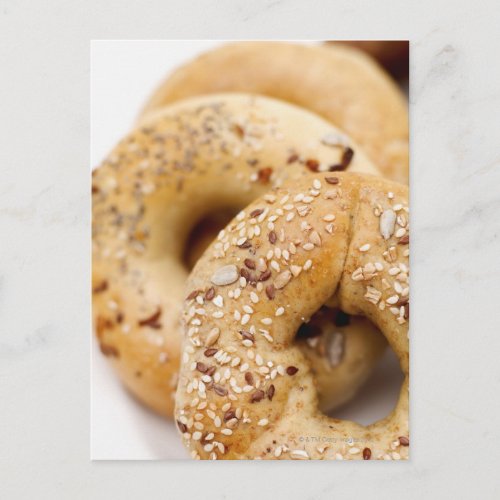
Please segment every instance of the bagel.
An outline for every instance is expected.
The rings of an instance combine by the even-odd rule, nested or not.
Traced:
[[[148,121],[121,141],[99,168],[93,172],[92,192],[93,240],[93,314],[96,333],[102,353],[109,358],[126,387],[141,401],[163,415],[172,416],[180,353],[180,318],[188,270],[182,258],[191,228],[208,213],[228,209],[235,213],[271,188],[317,171],[336,169],[341,164],[351,171],[378,172],[359,148],[330,124],[305,110],[270,98],[233,94],[192,98],[154,113]],[[371,360],[383,353],[383,341],[370,331],[365,331],[363,343],[354,344],[359,359]],[[349,382],[349,373],[340,370],[342,363],[332,370],[332,377],[339,371],[340,390],[351,391],[362,379],[357,375]],[[238,244],[252,252],[256,250],[241,236]],[[215,289],[206,296],[218,304],[220,299]],[[374,362],[362,362],[359,366],[368,373]],[[281,260],[277,255],[272,268],[279,268]],[[266,272],[258,279],[265,279]]]
[[[147,102],[141,114],[142,118],[152,111],[177,100],[202,94],[226,92],[246,92],[265,95],[283,100],[310,110],[327,119],[351,136],[380,168],[384,177],[408,183],[408,116],[406,100],[400,90],[388,75],[368,56],[356,49],[342,45],[320,46],[258,41],[254,42],[238,42],[224,45],[202,55],[173,72],[156,90]]]
[[[325,412],[331,411],[352,399],[371,373],[371,369],[379,359],[386,346],[385,339],[371,322],[364,317],[347,315],[339,309],[337,300],[334,296],[318,313],[314,314],[309,322],[303,324],[297,334],[298,345],[309,362],[318,387],[319,408]],[[194,229],[195,237],[189,239],[186,245],[187,256],[186,261],[188,269],[192,269],[208,246],[216,237],[218,232],[232,219],[228,217],[229,210],[212,216]]]
[[[397,40],[392,40],[362,41],[328,41],[327,44],[341,44],[350,46],[356,48],[365,52],[375,59],[393,75],[398,78],[408,78],[409,62],[409,41]]]
[[[185,331],[180,377],[176,398],[176,420],[184,442],[195,459],[408,459],[408,374],[409,264],[408,187],[368,175],[341,173],[333,177],[329,174],[317,174],[301,178],[253,202],[232,221],[197,263],[188,280],[188,297],[184,306]],[[327,417],[319,411],[314,379],[309,364],[293,339],[302,322],[316,312],[335,292],[343,311],[366,316],[380,328],[399,359],[401,369],[405,377],[396,408],[388,417],[365,427],[356,423]],[[290,245],[297,249],[279,271],[274,271],[265,287],[255,289],[242,282],[233,283],[225,277],[243,270],[247,259],[264,260],[278,248],[285,249]],[[223,302],[221,308],[207,301],[193,302],[193,295],[202,296],[216,283]],[[251,239],[255,255],[233,244],[240,233],[254,235]],[[266,223],[270,218],[283,238],[273,245],[266,237]],[[237,314],[251,304],[254,312],[243,328]],[[267,214],[263,220],[257,220],[251,215],[258,211]],[[306,195],[312,199],[303,210],[302,201]],[[267,339],[258,333],[263,327],[270,333]],[[295,213],[299,216],[288,221],[286,213]],[[333,217],[334,227],[327,225]]]

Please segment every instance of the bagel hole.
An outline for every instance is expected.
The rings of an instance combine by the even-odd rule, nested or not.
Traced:
[[[349,420],[366,426],[374,423],[388,416],[394,409],[398,401],[399,395],[404,378],[403,374],[400,368],[398,360],[393,350],[388,346],[382,356],[376,363],[368,378],[362,385],[354,397],[337,408],[328,412],[328,415],[338,419]]]
[[[217,236],[220,230],[226,226],[238,212],[236,209],[228,208],[223,208],[208,214],[201,219],[197,221],[189,233],[184,247],[183,258],[184,265],[189,272],[192,269],[203,253],[210,244]]]
[[[312,316],[309,322],[303,323],[297,332],[296,340],[309,360],[317,384],[321,411],[326,415],[337,419],[350,420],[362,425],[369,425],[386,417],[396,406],[404,377],[400,368],[398,359],[383,337],[381,333],[368,319],[349,315],[337,308],[324,306]]]

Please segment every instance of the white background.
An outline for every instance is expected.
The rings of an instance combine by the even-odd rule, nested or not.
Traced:
[[[91,50],[91,163],[93,167],[99,164],[121,137],[129,132],[140,110],[156,85],[172,70],[220,43],[213,41],[92,41]],[[99,351],[98,344],[94,336],[92,351],[91,402],[91,459],[171,459],[188,458],[173,420],[161,418],[146,409],[126,393],[109,364]],[[403,379],[396,358],[390,349],[371,374],[369,380],[355,399],[332,413],[332,417],[353,420],[362,424],[369,424],[387,415],[395,406]]]
[[[235,0],[177,2],[109,0],[105,2],[2,0],[0,4],[0,108],[0,467],[2,498],[84,499],[115,498],[282,498],[295,499],[366,498],[497,498],[498,494],[500,353],[498,306],[500,267],[500,164],[498,117],[500,113],[500,68],[497,55],[499,15],[497,1],[456,2],[346,1],[255,0],[251,2]],[[150,462],[90,462],[89,435],[90,274],[89,39],[186,38],[274,38],[409,38],[412,42],[411,124],[412,130],[412,389],[412,459],[407,463],[236,462],[232,463]]]

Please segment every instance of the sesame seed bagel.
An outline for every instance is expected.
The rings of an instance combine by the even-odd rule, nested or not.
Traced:
[[[180,377],[176,398],[176,419],[184,441],[194,458],[217,459],[406,459],[408,455],[408,296],[408,187],[368,175],[341,173],[337,175],[319,174],[301,178],[250,204],[225,229],[198,262],[188,280],[188,297],[184,305],[185,332]],[[294,340],[301,323],[315,313],[335,292],[343,311],[364,315],[380,328],[399,359],[405,378],[395,410],[386,418],[366,427],[352,422],[329,418],[320,412],[311,366]],[[260,290],[238,279],[247,259],[265,260],[277,249],[293,249],[288,263],[273,273]],[[241,229],[259,234],[251,240],[256,251],[253,255],[233,243]],[[215,284],[221,299],[220,307],[208,301],[196,302],[193,297],[202,297]],[[272,218],[281,238],[273,244],[266,237],[266,221]],[[253,310],[250,321],[243,327],[237,318],[250,304]],[[304,210],[302,200],[306,196],[313,198]],[[286,213],[296,213],[298,217],[288,220]],[[257,211],[266,217],[255,219]]]
[[[101,350],[113,364],[126,387],[145,404],[164,415],[172,415],[180,354],[180,320],[188,269],[181,260],[190,230],[205,214],[220,210],[230,210],[235,213],[270,189],[318,171],[341,168],[378,173],[376,169],[357,146],[330,124],[309,112],[273,99],[239,94],[192,98],[163,109],[121,141],[93,175],[93,313],[96,332]],[[291,255],[288,250],[264,265],[258,261],[255,269],[248,269],[247,278],[265,284],[273,272],[286,264]],[[360,360],[376,358],[381,354],[384,346],[379,337],[367,331],[357,353]],[[258,251],[251,239],[258,234],[241,233],[235,242],[250,255]],[[360,382],[358,377],[339,371],[343,381],[339,389],[347,393]],[[217,307],[221,299],[217,287],[213,287],[198,299]],[[280,232],[271,231],[272,222],[267,220],[267,238],[280,240]],[[360,363],[368,373],[374,363]],[[302,209],[306,209],[310,196],[303,199]],[[300,217],[290,210],[288,218]],[[244,326],[246,315],[239,319]],[[259,221],[265,216],[254,214]],[[331,374],[342,365],[342,360]]]
[[[408,116],[406,100],[397,86],[382,68],[360,50],[341,45],[323,46],[302,45],[289,43],[256,41],[231,43],[207,52],[173,72],[156,90],[145,105],[143,116],[151,111],[178,100],[197,95],[225,92],[247,92],[265,95],[286,101],[310,110],[327,119],[351,136],[380,168],[385,177],[404,183],[408,183]]]
[[[314,314],[308,323],[304,323],[299,329],[297,337],[299,347],[310,363],[318,387],[319,408],[326,413],[346,403],[354,397],[358,390],[366,381],[372,372],[371,368],[378,361],[386,346],[385,338],[369,320],[360,316],[347,315],[338,308],[338,302],[334,296],[323,309]],[[193,236],[186,244],[188,270],[192,269],[203,253],[224,226],[230,223],[229,210],[214,214],[193,230]]]

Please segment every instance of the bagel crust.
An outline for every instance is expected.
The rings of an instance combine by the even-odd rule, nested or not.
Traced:
[[[161,110],[123,140],[93,174],[93,311],[96,334],[101,350],[112,363],[127,388],[149,407],[164,415],[172,416],[180,353],[180,319],[188,270],[182,262],[184,247],[191,228],[210,211],[230,209],[235,213],[272,188],[316,172],[344,169],[355,171],[379,173],[357,145],[324,120],[304,110],[269,98],[232,94],[194,98]],[[329,407],[357,388],[370,371],[384,347],[377,335],[367,329],[364,342],[353,342],[353,359],[363,359],[360,372],[351,377],[352,370],[341,369],[343,362],[351,359],[349,352],[327,373],[338,374],[338,392],[325,391],[325,407]],[[287,249],[264,269],[257,265],[263,274],[281,267],[289,256]],[[237,244],[248,252],[255,251],[248,236],[237,238]],[[220,300],[215,287],[202,299],[216,305]],[[307,210],[308,196],[301,205]],[[347,340],[344,348],[349,349],[351,343]]]
[[[409,253],[408,190],[406,186],[367,175],[340,173],[334,176],[330,174],[311,174],[293,182],[250,204],[229,224],[198,262],[188,280],[188,298],[184,305],[185,332],[180,377],[176,398],[176,421],[193,459],[407,459],[409,448],[408,423],[408,387]],[[384,419],[367,426],[328,417],[320,413],[312,369],[294,339],[300,324],[321,307],[335,292],[343,311],[366,316],[381,329],[399,360],[404,379],[396,409]],[[243,276],[248,260],[271,259],[277,248],[290,250],[290,256],[263,286],[253,286]],[[253,254],[234,243],[239,234],[251,235]],[[216,282],[220,305],[203,300],[204,294]],[[266,224],[270,219],[281,238],[273,244],[268,240]],[[250,320],[243,326],[239,315],[250,303],[253,310]],[[303,202],[306,196],[311,198],[305,209]],[[287,213],[296,213],[296,217],[289,219]],[[258,300],[250,300],[255,293]]]
[[[141,118],[153,111],[178,100],[198,95],[225,92],[245,92],[270,96],[299,106],[314,112],[330,121],[354,139],[380,168],[384,177],[406,183],[409,175],[408,142],[408,114],[406,101],[400,90],[382,68],[360,50],[343,45],[317,46],[277,42],[256,41],[230,43],[205,53],[173,72],[156,90],[145,105]]]

